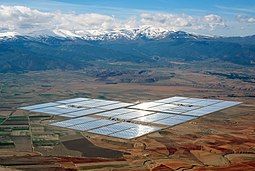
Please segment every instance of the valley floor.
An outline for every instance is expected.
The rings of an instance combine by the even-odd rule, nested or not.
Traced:
[[[255,94],[254,69],[235,66],[233,75],[233,68],[226,69],[222,66],[211,68],[202,64],[187,65],[182,63],[175,63],[172,68],[158,68],[140,69],[144,67],[130,67],[124,71],[119,63],[109,67],[98,69],[91,68],[79,71],[54,71],[32,72],[20,74],[1,74],[0,87],[0,165],[5,168],[27,170],[55,170],[59,169],[82,170],[199,170],[255,170]],[[127,102],[155,100],[172,96],[184,96],[230,100],[244,102],[241,105],[214,113],[189,122],[129,141],[118,140],[110,138],[53,127],[46,125],[53,117],[40,114],[32,114],[22,111],[16,110],[16,107],[68,98],[77,97],[86,97],[116,100]]]

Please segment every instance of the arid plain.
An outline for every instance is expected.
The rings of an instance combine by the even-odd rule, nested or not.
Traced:
[[[1,74],[0,115],[0,137],[1,141],[0,156],[0,165],[11,169],[32,170],[62,170],[66,169],[75,170],[207,170],[255,170],[255,164],[255,72],[253,68],[244,68],[232,65],[225,69],[228,64],[208,65],[201,63],[189,64],[173,62],[170,68],[152,68],[142,65],[136,66],[125,63],[116,63],[78,71],[53,71],[33,72],[14,74]],[[15,109],[20,106],[76,97],[85,97],[118,100],[125,102],[150,101],[172,96],[183,96],[230,100],[243,102],[241,105],[210,114],[195,120],[159,131],[133,140],[127,141],[81,132],[49,126],[47,123],[52,120],[64,119],[59,117],[54,117],[43,114],[31,113]]]

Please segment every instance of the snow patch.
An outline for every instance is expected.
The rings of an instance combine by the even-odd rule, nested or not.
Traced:
[[[0,33],[0,39],[13,38],[19,34],[15,32],[3,32],[5,33]]]

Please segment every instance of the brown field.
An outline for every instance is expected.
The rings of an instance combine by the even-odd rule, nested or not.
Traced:
[[[110,158],[121,158],[123,157],[122,152],[121,152],[115,150],[107,149],[99,147],[98,147],[93,144],[88,140],[84,138],[79,138],[81,139],[76,139],[62,142],[67,149],[76,151],[80,151],[84,157],[93,157]]]

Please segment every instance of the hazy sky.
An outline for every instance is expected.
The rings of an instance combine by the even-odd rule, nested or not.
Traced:
[[[47,30],[47,28],[55,29],[55,28],[79,30],[85,29],[94,29],[109,30],[123,27],[127,28],[136,27],[147,25],[177,30],[182,30],[202,34],[232,36],[239,35],[243,36],[255,34],[255,0],[152,0],[77,0],[73,1],[69,0],[57,0],[53,1],[47,0],[0,0],[0,32],[9,31],[14,31],[24,33],[35,31],[39,28],[43,30]],[[69,19],[73,17],[73,22]]]

